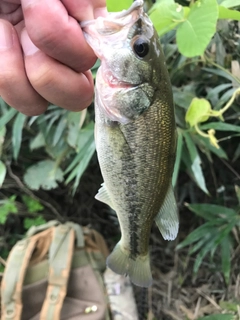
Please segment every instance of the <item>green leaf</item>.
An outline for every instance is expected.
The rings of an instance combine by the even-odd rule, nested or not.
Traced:
[[[188,204],[187,206],[191,211],[200,216],[210,220],[215,218],[220,215],[222,216],[224,215],[227,217],[231,216],[235,216],[236,214],[235,210],[226,207],[213,204]]]
[[[208,235],[213,235],[217,228],[209,223],[205,223],[205,224],[199,227],[189,234],[186,239],[179,244],[178,244],[176,248],[177,250],[181,249],[198,241],[203,239],[204,237],[208,237]]]
[[[78,150],[81,145],[84,145],[84,140],[85,142],[88,138],[88,134],[92,134],[90,133],[94,131],[94,124],[95,123],[91,122],[86,126],[82,129],[82,126],[84,122],[86,115],[87,114],[83,111],[78,113],[75,112],[69,113],[68,118],[67,142],[71,147]]]
[[[14,195],[9,198],[5,200],[0,200],[0,224],[4,224],[6,222],[7,218],[10,213],[17,213],[18,211],[17,207],[15,203],[16,196]]]
[[[10,108],[5,114],[0,117],[0,129],[4,126],[14,117],[17,112],[18,111],[12,108]]]
[[[73,194],[74,194],[79,184],[80,180],[81,177],[88,165],[95,151],[95,143],[93,140],[92,142],[89,146],[84,156],[79,164],[72,173],[74,174],[72,175],[76,174],[75,183],[74,181],[73,190]],[[69,178],[70,180],[70,175]]]
[[[221,122],[213,122],[202,125],[201,125],[200,129],[205,130],[212,129],[222,131],[227,131],[240,132],[240,126],[235,125],[227,123]]]
[[[185,13],[183,7],[175,3],[171,3],[170,1],[166,1],[162,2],[157,2],[152,8],[150,12],[150,18],[152,21],[157,31],[160,36],[169,31],[173,29],[180,23],[184,20],[184,17]]]
[[[215,314],[207,316],[205,316],[197,319],[200,320],[234,320],[234,315],[230,314]]]
[[[24,228],[28,230],[29,229],[33,226],[37,226],[42,225],[46,223],[46,221],[41,215],[35,218],[25,218],[24,221]]]
[[[199,135],[198,135],[197,139],[201,145],[201,149],[203,148],[207,149],[216,155],[220,158],[226,159],[227,161],[228,157],[225,151],[220,147],[218,149],[213,146],[210,143],[208,138],[203,137]],[[207,153],[207,150],[203,152]]]
[[[81,160],[85,155],[86,151],[90,145],[91,145],[94,140],[94,131],[92,130],[93,126],[92,128],[92,123],[85,128],[80,131],[80,133],[77,150],[79,152],[64,172],[64,174],[69,173]],[[70,182],[68,181],[69,177],[68,176],[66,184],[67,183]]]
[[[179,129],[178,133],[177,150],[176,154],[176,158],[174,168],[172,179],[172,183],[174,187],[176,184],[179,171],[181,159],[183,143],[183,137]]]
[[[67,125],[67,121],[65,117],[63,116],[58,123],[56,128],[55,131],[52,144],[54,146],[56,146],[59,141],[62,136],[63,138],[63,133]]]
[[[227,89],[232,88],[232,83],[224,83],[226,84],[221,84],[215,87],[209,91],[206,98],[210,100],[211,99],[213,99],[217,97],[218,98],[219,93]]]
[[[116,12],[124,10],[122,9],[127,9],[131,6],[132,2],[132,0],[123,0],[119,1],[113,0],[109,0],[105,1],[107,2],[107,8],[109,12]]]
[[[190,155],[191,163],[191,169],[194,176],[195,180],[198,185],[205,193],[209,194],[209,193],[206,187],[205,180],[202,170],[201,165],[201,160],[196,147],[192,139],[188,133],[187,132],[183,132],[183,133],[186,143]]]
[[[226,8],[223,6],[219,6],[219,19],[225,19],[240,20],[240,12],[235,10],[231,10]]]
[[[63,174],[62,170],[58,167],[56,167],[56,163],[54,161],[50,160],[43,160],[29,167],[24,175],[24,182],[28,185],[30,189],[34,190],[38,190],[41,188],[47,190],[55,188],[58,186],[57,182],[59,182],[63,181]]]
[[[216,26],[218,17],[218,6],[216,0],[200,0],[193,4],[188,15],[186,19],[178,28],[176,35],[177,42],[180,52],[187,57],[192,57],[203,54],[205,50],[216,30]]]
[[[232,162],[235,162],[240,156],[240,144],[239,144],[234,153],[234,154]]]
[[[0,188],[1,188],[3,183],[5,179],[6,173],[6,167],[4,163],[0,160]]]
[[[91,69],[92,75],[95,80],[97,72],[97,71],[101,63],[99,59],[97,59],[96,63],[94,65]]]
[[[201,265],[203,260],[208,253],[215,247],[215,243],[218,237],[218,234],[214,234],[213,232],[212,236],[206,244],[198,254],[194,263],[193,271],[195,275],[198,272],[199,268]]]
[[[30,150],[34,150],[45,146],[46,145],[43,133],[41,131],[31,140],[30,145]]]
[[[195,85],[191,83],[190,85],[186,85],[179,88],[174,86],[172,86],[172,87],[174,98],[175,103],[179,106],[185,109],[188,109],[192,101],[196,96],[196,87]]]
[[[29,196],[25,195],[24,196],[23,194],[22,199],[24,203],[27,207],[29,213],[35,213],[43,210],[44,208],[39,201],[36,200]]]
[[[239,305],[238,303],[234,303],[230,301],[224,301],[220,300],[219,303],[220,307],[225,310],[236,312],[238,311],[238,307]]]
[[[25,121],[27,117],[27,116],[19,112],[16,117],[14,121],[12,132],[12,141],[13,153],[14,159],[17,159],[20,150],[22,138],[22,132]]]
[[[205,99],[204,98],[200,99],[198,98],[194,98],[191,103],[187,111],[185,119],[190,125],[192,127],[199,123],[207,121],[209,118],[209,114],[211,110],[211,106],[209,102]]]
[[[225,69],[223,70],[211,68],[204,68],[206,67],[202,68],[202,70],[206,71],[225,78],[231,81],[231,82],[236,80],[235,79],[234,76]],[[234,90],[235,92],[235,89]]]
[[[222,240],[221,245],[221,255],[222,269],[225,280],[227,284],[229,284],[231,267],[231,243],[229,237],[226,237]]]
[[[223,0],[219,1],[219,3],[220,5],[225,7],[227,8],[240,6],[240,0]]]

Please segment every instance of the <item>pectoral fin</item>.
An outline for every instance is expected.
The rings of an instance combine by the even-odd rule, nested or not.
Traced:
[[[102,187],[98,190],[98,192],[95,197],[98,200],[108,205],[114,210],[114,208],[113,204],[109,195],[109,193],[104,183],[102,183]]]
[[[173,190],[172,185],[170,184],[163,204],[156,218],[155,217],[155,221],[162,235],[165,240],[174,240],[176,237],[178,232],[179,224],[178,213],[177,206]]]

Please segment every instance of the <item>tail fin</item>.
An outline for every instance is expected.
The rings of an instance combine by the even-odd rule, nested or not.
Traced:
[[[130,258],[128,254],[123,251],[119,242],[115,247],[112,253],[108,256],[107,261],[107,266],[113,271],[118,274],[125,275],[129,275],[131,281],[136,285],[142,287],[149,287],[152,283],[152,276],[150,266],[150,262],[149,255],[143,256],[139,256],[134,259]]]

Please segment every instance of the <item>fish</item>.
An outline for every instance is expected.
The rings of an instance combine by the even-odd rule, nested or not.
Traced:
[[[104,182],[96,195],[96,199],[110,206],[116,213],[119,221],[121,232],[121,238],[107,259],[107,266],[117,274],[128,275],[132,283],[141,287],[148,287],[153,283],[150,263],[149,242],[152,226],[155,222],[165,240],[174,240],[177,235],[179,226],[178,211],[172,184],[172,176],[174,168],[177,138],[173,98],[170,80],[159,38],[150,19],[143,9],[144,4],[143,0],[135,0],[129,9],[114,13],[109,13],[104,17],[81,22],[81,26],[86,40],[101,61],[96,77],[95,90],[95,140],[98,159]]]

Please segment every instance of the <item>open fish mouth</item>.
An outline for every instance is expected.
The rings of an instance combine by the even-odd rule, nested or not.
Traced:
[[[84,21],[80,22],[80,25],[83,30],[85,37],[87,41],[94,50],[97,56],[101,57],[99,53],[101,45],[109,41],[109,35],[111,38],[110,42],[114,42],[113,38],[115,34],[118,40],[118,41],[127,39],[128,29],[136,22],[143,13],[143,0],[136,0],[128,10],[123,10],[122,12],[110,13],[105,17],[98,17],[97,19]]]

